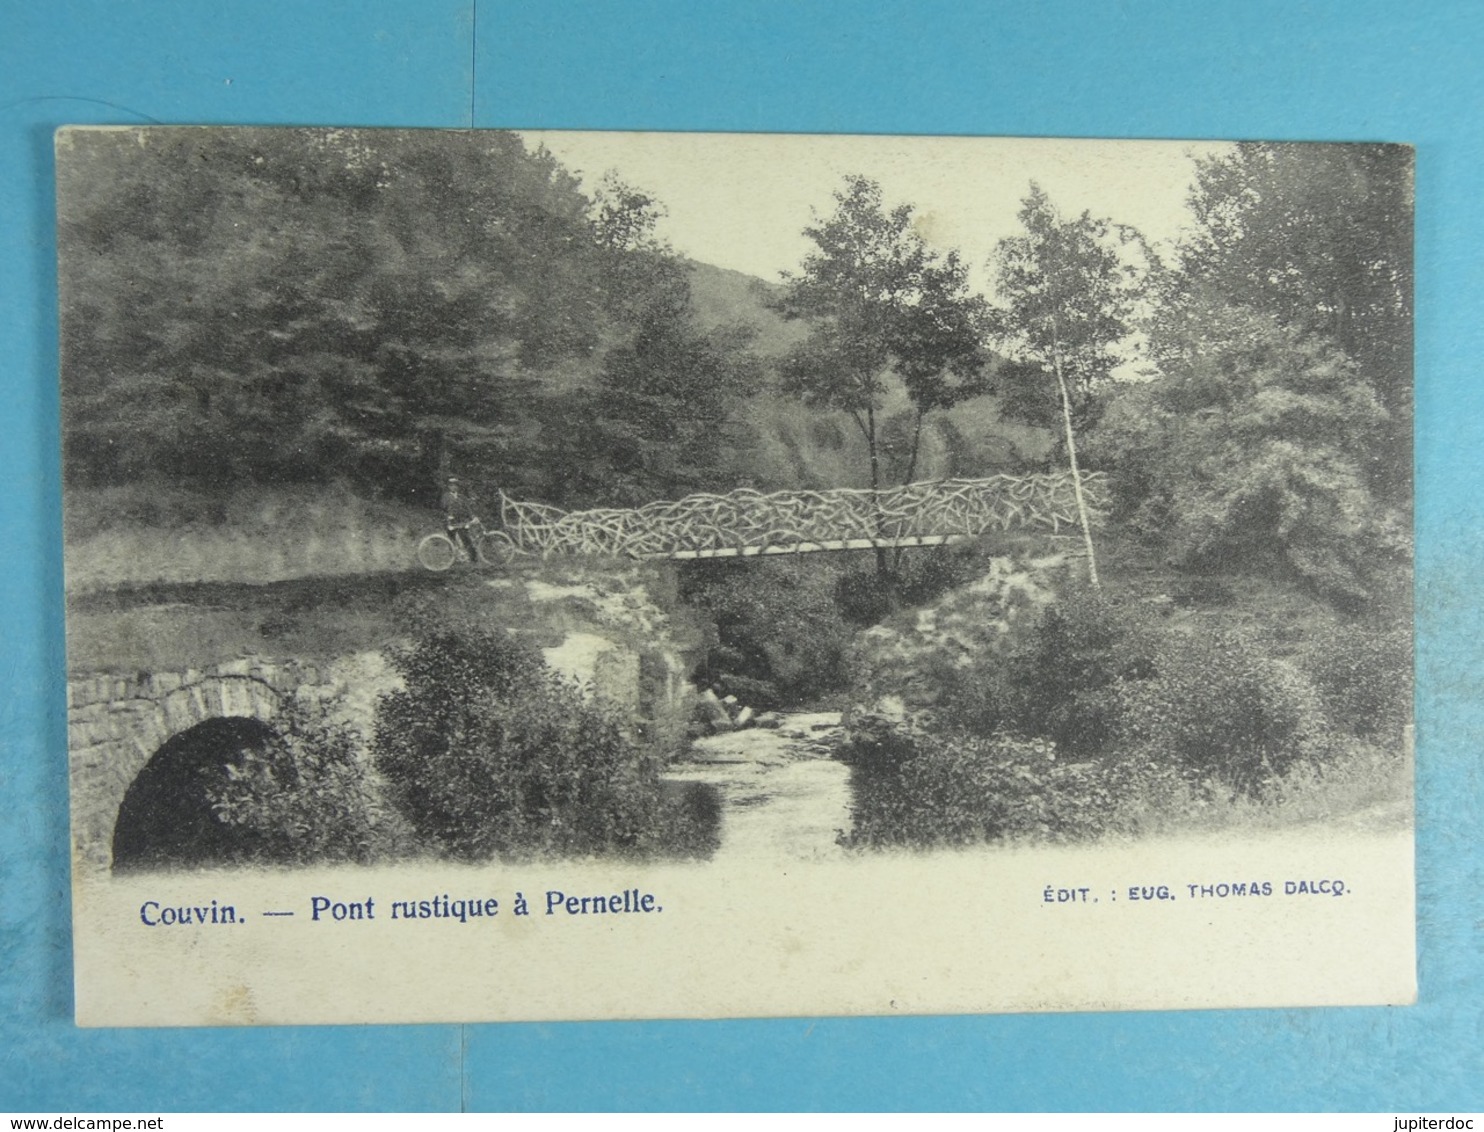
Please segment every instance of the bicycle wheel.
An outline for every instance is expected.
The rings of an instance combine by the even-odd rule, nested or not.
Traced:
[[[426,536],[420,543],[417,550],[418,561],[426,569],[436,572],[442,572],[448,570],[458,558],[458,552],[452,540],[444,534],[437,533]]]
[[[480,562],[486,565],[503,566],[509,564],[516,554],[517,549],[512,539],[501,531],[491,531],[485,533],[478,545]]]

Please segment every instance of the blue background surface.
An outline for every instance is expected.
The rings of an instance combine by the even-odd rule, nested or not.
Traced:
[[[1484,1109],[1484,776],[1480,767],[1483,477],[1474,439],[1484,421],[1477,370],[1484,353],[1484,211],[1478,193],[1484,168],[1484,9],[1470,2],[1255,2],[1209,5],[1133,0],[691,3],[587,0],[346,2],[0,2],[0,546],[0,915],[0,1110],[668,1108],[1278,1109]],[[1418,841],[1420,1004],[1411,1008],[935,1018],[172,1031],[79,1031],[72,1024],[68,881],[51,130],[64,123],[147,123],[331,124],[1385,140],[1418,145]]]

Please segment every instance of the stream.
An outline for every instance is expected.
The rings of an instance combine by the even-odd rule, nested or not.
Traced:
[[[755,858],[814,861],[844,858],[836,836],[850,828],[850,768],[829,756],[840,729],[840,713],[786,713],[777,729],[752,728],[697,739],[684,759],[672,765],[665,776],[669,781],[706,783],[718,789],[722,802],[720,845],[714,859]]]

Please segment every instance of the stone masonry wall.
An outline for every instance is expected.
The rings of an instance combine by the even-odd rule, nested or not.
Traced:
[[[106,868],[110,862],[114,825],[127,788],[160,746],[173,736],[204,721],[220,717],[252,718],[270,722],[279,712],[285,697],[307,693],[331,694],[339,685],[330,672],[317,666],[288,661],[246,659],[183,672],[92,675],[68,682],[68,716],[73,845],[78,862]]]

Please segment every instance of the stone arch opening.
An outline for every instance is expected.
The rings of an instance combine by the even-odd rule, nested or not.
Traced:
[[[223,822],[212,809],[212,790],[228,780],[228,766],[240,766],[246,756],[267,750],[279,738],[271,725],[253,717],[217,717],[192,725],[164,742],[130,783],[120,806],[112,840],[112,868],[117,872],[235,863],[255,857],[263,848],[264,833]]]

